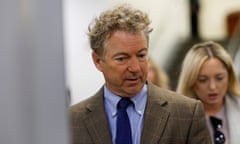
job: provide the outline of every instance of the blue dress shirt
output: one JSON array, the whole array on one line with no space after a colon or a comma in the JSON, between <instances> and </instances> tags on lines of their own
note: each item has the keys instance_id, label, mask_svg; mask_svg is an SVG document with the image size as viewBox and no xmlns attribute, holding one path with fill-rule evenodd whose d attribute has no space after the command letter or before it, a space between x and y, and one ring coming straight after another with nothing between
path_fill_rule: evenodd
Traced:
<instances>
[{"instance_id":1,"label":"blue dress shirt","mask_svg":"<svg viewBox=\"0 0 240 144\"><path fill-rule=\"evenodd\" d=\"M139 144L141 139L141 135L143 126L143 118L146 104L147 100L147 85L145 84L141 91L135 96L130 99L133 101L134 105L129 106L127 109L127 111L129 118L131 126L132 136L132 140L133 144ZM112 93L105 85L104 88L104 99L105 109L107 114L110 130L112 137L112 143L115 144L116 134L116 130L117 110L117 104L121 98L121 97L118 96Z\"/></svg>"}]
</instances>

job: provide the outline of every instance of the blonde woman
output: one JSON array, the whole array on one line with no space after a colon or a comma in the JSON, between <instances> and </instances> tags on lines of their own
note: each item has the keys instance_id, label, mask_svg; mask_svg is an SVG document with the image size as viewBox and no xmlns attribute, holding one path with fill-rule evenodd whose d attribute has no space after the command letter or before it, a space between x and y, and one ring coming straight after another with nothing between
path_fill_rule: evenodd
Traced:
<instances>
[{"instance_id":1,"label":"blonde woman","mask_svg":"<svg viewBox=\"0 0 240 144\"><path fill-rule=\"evenodd\" d=\"M211 41L197 44L192 47L186 55L185 59L184 59L177 89L177 92L185 95L191 97L201 100L204 106L208 128L212 137L213 144L239 144L240 132L240 88L236 73L234 69L233 63L231 58L221 45L217 43Z\"/></svg>"}]
</instances>

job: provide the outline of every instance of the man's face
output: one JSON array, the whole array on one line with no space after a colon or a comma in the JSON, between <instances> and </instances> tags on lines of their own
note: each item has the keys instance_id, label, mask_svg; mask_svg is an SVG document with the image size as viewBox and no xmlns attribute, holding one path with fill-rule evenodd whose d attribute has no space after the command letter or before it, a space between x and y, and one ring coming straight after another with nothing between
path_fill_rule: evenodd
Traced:
<instances>
[{"instance_id":1,"label":"man's face","mask_svg":"<svg viewBox=\"0 0 240 144\"><path fill-rule=\"evenodd\" d=\"M93 59L96 66L103 74L106 82L106 86L115 94L124 97L131 97L139 93L146 81L148 69L148 43L146 38L143 33L136 34L132 34L124 31L116 31L112 33L110 38L106 41L105 46L105 52L103 58L101 58L94 53L93 54Z\"/></svg>"}]
</instances>

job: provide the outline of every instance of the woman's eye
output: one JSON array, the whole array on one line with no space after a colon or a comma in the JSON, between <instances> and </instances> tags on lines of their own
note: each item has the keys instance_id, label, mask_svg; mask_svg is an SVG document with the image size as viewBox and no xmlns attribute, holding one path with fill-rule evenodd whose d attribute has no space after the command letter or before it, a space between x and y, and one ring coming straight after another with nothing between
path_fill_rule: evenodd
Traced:
<instances>
[{"instance_id":1,"label":"woman's eye","mask_svg":"<svg viewBox=\"0 0 240 144\"><path fill-rule=\"evenodd\" d=\"M224 77L220 76L222 77L217 77L216 80L220 81L224 79Z\"/></svg>"},{"instance_id":2,"label":"woman's eye","mask_svg":"<svg viewBox=\"0 0 240 144\"><path fill-rule=\"evenodd\" d=\"M120 61L124 60L124 58L116 58L116 60Z\"/></svg>"},{"instance_id":3,"label":"woman's eye","mask_svg":"<svg viewBox=\"0 0 240 144\"><path fill-rule=\"evenodd\" d=\"M199 79L198 81L201 83L204 83L208 80L206 79Z\"/></svg>"}]
</instances>

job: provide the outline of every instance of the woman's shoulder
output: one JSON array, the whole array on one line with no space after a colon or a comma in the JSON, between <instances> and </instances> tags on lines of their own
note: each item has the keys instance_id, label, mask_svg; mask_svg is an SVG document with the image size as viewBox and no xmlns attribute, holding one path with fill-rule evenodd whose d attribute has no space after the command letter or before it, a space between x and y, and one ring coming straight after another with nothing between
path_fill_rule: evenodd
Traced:
<instances>
[{"instance_id":1,"label":"woman's shoulder","mask_svg":"<svg viewBox=\"0 0 240 144\"><path fill-rule=\"evenodd\" d=\"M231 94L227 94L226 97L226 104L230 106L237 106L240 110L240 96L238 96Z\"/></svg>"}]
</instances>

